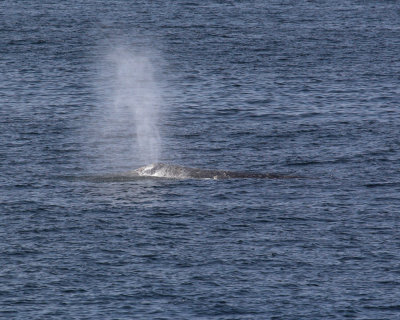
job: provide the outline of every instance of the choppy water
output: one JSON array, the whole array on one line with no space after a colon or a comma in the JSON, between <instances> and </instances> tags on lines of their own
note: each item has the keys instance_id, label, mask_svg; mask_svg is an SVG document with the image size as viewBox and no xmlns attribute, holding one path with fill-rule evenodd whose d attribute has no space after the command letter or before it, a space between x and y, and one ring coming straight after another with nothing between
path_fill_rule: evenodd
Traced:
<instances>
[{"instance_id":1,"label":"choppy water","mask_svg":"<svg viewBox=\"0 0 400 320\"><path fill-rule=\"evenodd\" d=\"M400 54L400 3L396 1L169 1L5 1L0 2L0 317L6 319L400 319L400 195ZM138 179L110 178L113 174L143 166L148 159L207 169L303 174L311 179L275 180L251 179L212 180ZM152 136L140 143L141 132Z\"/></svg>"}]
</instances>

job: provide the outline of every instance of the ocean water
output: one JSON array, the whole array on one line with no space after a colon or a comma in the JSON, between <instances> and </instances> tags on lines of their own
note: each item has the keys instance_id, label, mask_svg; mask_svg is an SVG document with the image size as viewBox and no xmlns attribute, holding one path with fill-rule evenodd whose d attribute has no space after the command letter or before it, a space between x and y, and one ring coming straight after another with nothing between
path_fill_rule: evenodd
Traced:
<instances>
[{"instance_id":1,"label":"ocean water","mask_svg":"<svg viewBox=\"0 0 400 320\"><path fill-rule=\"evenodd\" d=\"M400 3L396 1L355 0L279 1L244 0L238 1L153 1L137 0L42 1L3 0L0 7L0 319L400 319L400 36ZM155 161L207 169L291 174L305 176L301 179L202 179L124 178L124 173Z\"/></svg>"}]
</instances>

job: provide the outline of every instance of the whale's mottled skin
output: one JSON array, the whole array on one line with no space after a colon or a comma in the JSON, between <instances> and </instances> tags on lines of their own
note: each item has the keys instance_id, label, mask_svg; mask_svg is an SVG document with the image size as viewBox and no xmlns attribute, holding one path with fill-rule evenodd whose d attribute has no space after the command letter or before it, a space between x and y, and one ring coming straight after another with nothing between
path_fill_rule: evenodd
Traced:
<instances>
[{"instance_id":1,"label":"whale's mottled skin","mask_svg":"<svg viewBox=\"0 0 400 320\"><path fill-rule=\"evenodd\" d=\"M300 176L287 175L270 173L237 172L233 171L203 169L160 163L156 163L141 167L132 171L140 176L146 176L181 179L224 179L247 178L272 179L278 179L301 178Z\"/></svg>"}]
</instances>

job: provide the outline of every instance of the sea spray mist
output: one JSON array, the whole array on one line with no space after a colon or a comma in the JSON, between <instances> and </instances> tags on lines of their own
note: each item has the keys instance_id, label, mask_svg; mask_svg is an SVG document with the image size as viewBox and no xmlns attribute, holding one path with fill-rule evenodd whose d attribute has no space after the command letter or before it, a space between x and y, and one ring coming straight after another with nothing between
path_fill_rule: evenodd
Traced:
<instances>
[{"instance_id":1,"label":"sea spray mist","mask_svg":"<svg viewBox=\"0 0 400 320\"><path fill-rule=\"evenodd\" d=\"M99 100L97 108L99 112L94 117L91 132L92 147L96 150L96 162L103 162L99 167L105 170L117 170L131 168L146 164L157 162L161 152L161 142L158 125L159 113L162 102L161 90L155 78L155 68L152 62L156 56L150 53L127 46L115 46L99 57L99 79L97 83L97 96Z\"/></svg>"},{"instance_id":2,"label":"sea spray mist","mask_svg":"<svg viewBox=\"0 0 400 320\"><path fill-rule=\"evenodd\" d=\"M154 79L154 72L152 64L149 58L145 55L133 52L125 48L117 48L111 52L109 57L114 69L112 109L115 115L123 118L127 117L132 123L127 126L134 126L136 134L136 141L132 141L139 159L146 163L155 162L158 160L160 149L160 139L159 132L157 127L159 110L161 101L159 89Z\"/></svg>"}]
</instances>

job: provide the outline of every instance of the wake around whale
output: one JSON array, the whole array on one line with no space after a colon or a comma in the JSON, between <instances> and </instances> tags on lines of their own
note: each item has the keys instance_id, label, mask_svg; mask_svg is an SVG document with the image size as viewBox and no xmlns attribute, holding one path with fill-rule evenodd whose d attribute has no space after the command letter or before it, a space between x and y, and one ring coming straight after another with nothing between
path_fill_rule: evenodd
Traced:
<instances>
[{"instance_id":1,"label":"wake around whale","mask_svg":"<svg viewBox=\"0 0 400 320\"><path fill-rule=\"evenodd\" d=\"M247 178L270 179L279 179L302 178L299 176L270 173L242 172L233 171L202 169L162 163L156 163L141 167L131 172L132 174L144 177L175 178L173 179L234 179Z\"/></svg>"}]
</instances>

